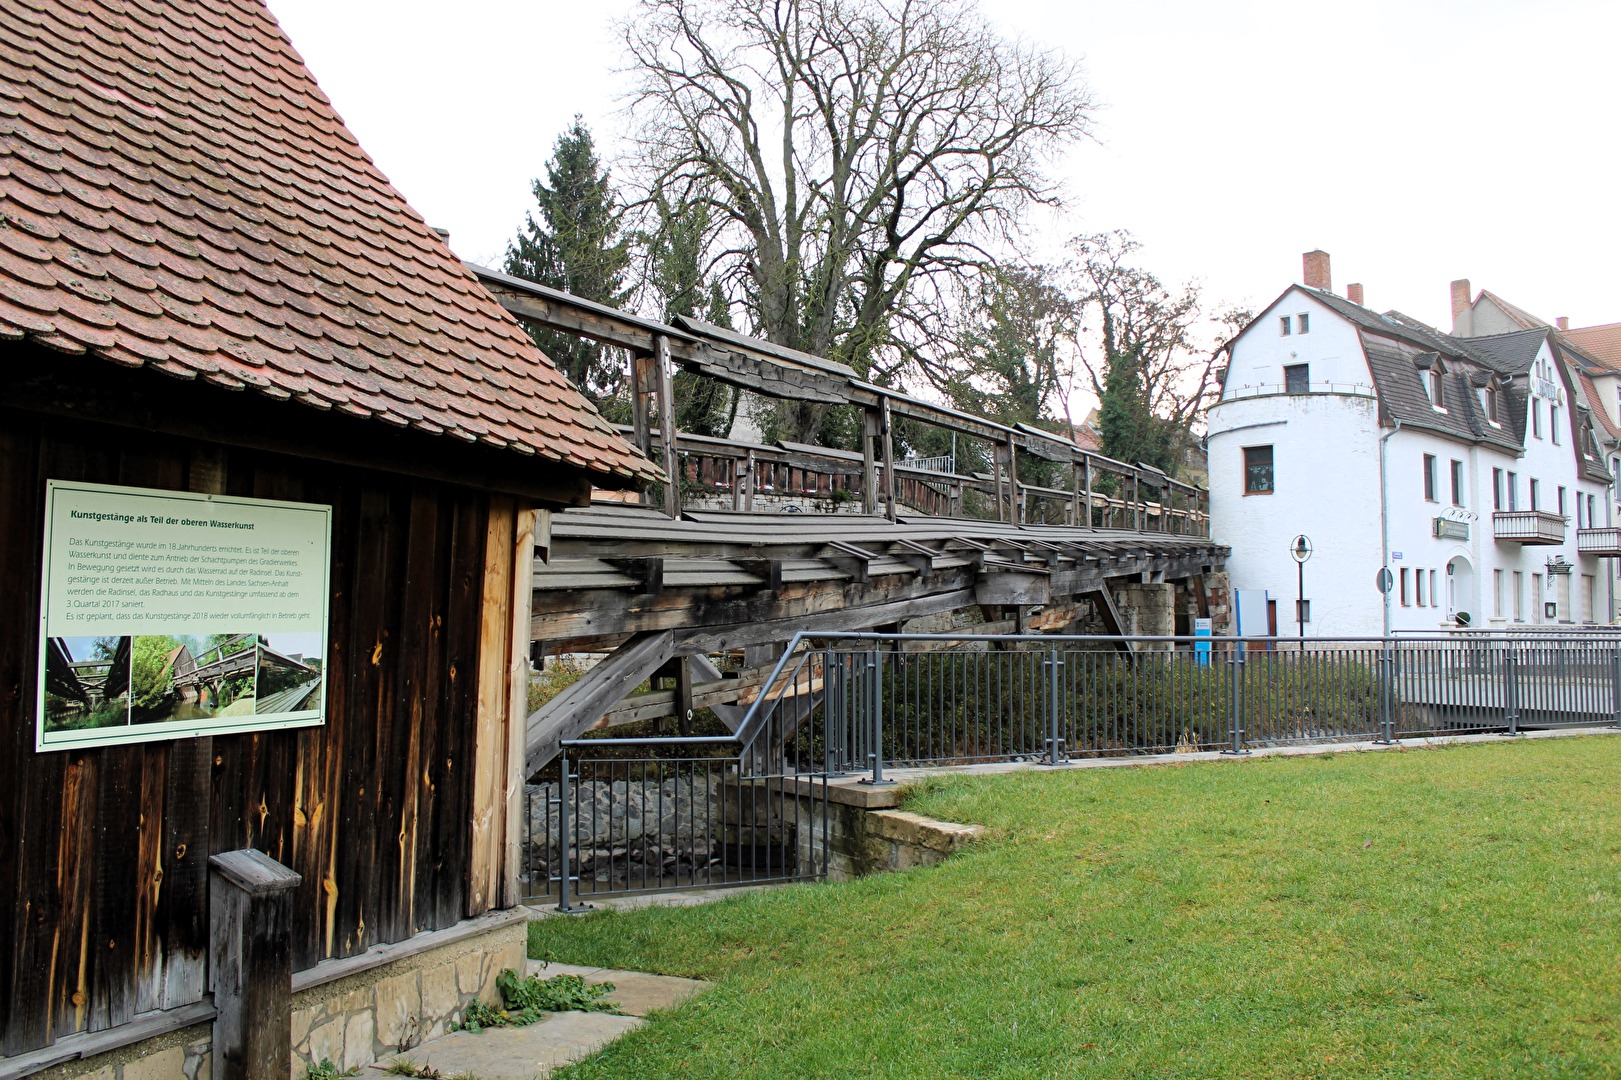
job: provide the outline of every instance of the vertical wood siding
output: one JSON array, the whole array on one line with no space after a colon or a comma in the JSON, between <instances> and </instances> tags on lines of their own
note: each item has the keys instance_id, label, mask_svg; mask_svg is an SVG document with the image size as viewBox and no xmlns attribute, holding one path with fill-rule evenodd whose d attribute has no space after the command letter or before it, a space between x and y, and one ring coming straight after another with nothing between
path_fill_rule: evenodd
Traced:
<instances>
[{"instance_id":1,"label":"vertical wood siding","mask_svg":"<svg viewBox=\"0 0 1621 1080\"><path fill-rule=\"evenodd\" d=\"M294 901L294 969L448 925L490 905L469 890L470 863L485 898L501 870L469 850L475 801L488 808L493 798L475 791L475 734L482 720L478 679L482 667L504 682L507 653L481 658L480 635L488 622L509 623L510 611L483 611L491 499L482 493L302 460L0 411L0 777L0 894L16 902L0 923L0 1054L18 1054L69 1033L117 1026L138 1013L195 1002L206 992L208 855L253 846L304 875ZM44 488L48 478L324 503L334 507L327 725L318 728L45 753L33 751Z\"/></svg>"}]
</instances>

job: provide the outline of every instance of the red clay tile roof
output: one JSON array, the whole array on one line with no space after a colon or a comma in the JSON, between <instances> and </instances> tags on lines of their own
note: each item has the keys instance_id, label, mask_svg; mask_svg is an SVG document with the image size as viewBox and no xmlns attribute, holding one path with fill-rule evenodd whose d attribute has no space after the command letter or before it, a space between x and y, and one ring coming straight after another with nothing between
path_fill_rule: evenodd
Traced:
<instances>
[{"instance_id":1,"label":"red clay tile roof","mask_svg":"<svg viewBox=\"0 0 1621 1080\"><path fill-rule=\"evenodd\" d=\"M1612 440L1621 440L1621 428L1611 421L1608 412L1600 399L1598 391L1590 375L1581 371L1579 378L1592 413L1599 425Z\"/></svg>"},{"instance_id":2,"label":"red clay tile roof","mask_svg":"<svg viewBox=\"0 0 1621 1080\"><path fill-rule=\"evenodd\" d=\"M536 456L611 477L657 478L658 473L595 412L430 230L365 155L266 8L253 0L0 0L0 339L30 338L41 345L228 387Z\"/></svg>"},{"instance_id":3,"label":"red clay tile roof","mask_svg":"<svg viewBox=\"0 0 1621 1080\"><path fill-rule=\"evenodd\" d=\"M1613 323L1562 331L1560 335L1611 370L1621 371L1621 323Z\"/></svg>"}]
</instances>

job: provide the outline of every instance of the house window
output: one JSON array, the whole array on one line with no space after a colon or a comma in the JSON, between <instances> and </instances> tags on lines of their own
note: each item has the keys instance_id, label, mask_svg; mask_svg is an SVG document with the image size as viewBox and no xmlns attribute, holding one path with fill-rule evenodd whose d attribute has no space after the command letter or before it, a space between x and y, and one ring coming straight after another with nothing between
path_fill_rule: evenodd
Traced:
<instances>
[{"instance_id":1,"label":"house window","mask_svg":"<svg viewBox=\"0 0 1621 1080\"><path fill-rule=\"evenodd\" d=\"M1245 494L1268 494L1274 492L1273 449L1272 445L1244 448L1245 486Z\"/></svg>"},{"instance_id":2,"label":"house window","mask_svg":"<svg viewBox=\"0 0 1621 1080\"><path fill-rule=\"evenodd\" d=\"M1542 426L1541 403L1540 399L1532 398L1532 405L1531 413L1532 423L1532 433L1535 438L1542 439Z\"/></svg>"},{"instance_id":3,"label":"house window","mask_svg":"<svg viewBox=\"0 0 1621 1080\"><path fill-rule=\"evenodd\" d=\"M1587 527L1583 523L1584 519L1583 508L1583 499L1582 494L1578 491L1575 502L1576 508L1577 525L1578 529Z\"/></svg>"},{"instance_id":4,"label":"house window","mask_svg":"<svg viewBox=\"0 0 1621 1080\"><path fill-rule=\"evenodd\" d=\"M1438 361L1430 370L1427 382L1428 393L1433 406L1437 409L1444 410L1443 389L1443 373Z\"/></svg>"},{"instance_id":5,"label":"house window","mask_svg":"<svg viewBox=\"0 0 1621 1080\"><path fill-rule=\"evenodd\" d=\"M1550 405L1550 438L1555 445L1560 444L1560 408L1556 405Z\"/></svg>"},{"instance_id":6,"label":"house window","mask_svg":"<svg viewBox=\"0 0 1621 1080\"><path fill-rule=\"evenodd\" d=\"M1285 389L1287 394L1304 394L1309 392L1309 364L1284 365L1283 371L1285 382Z\"/></svg>"},{"instance_id":7,"label":"house window","mask_svg":"<svg viewBox=\"0 0 1621 1080\"><path fill-rule=\"evenodd\" d=\"M1424 569L1417 569L1414 571L1415 581L1415 593L1416 605L1420 607L1426 606L1426 573Z\"/></svg>"},{"instance_id":8,"label":"house window","mask_svg":"<svg viewBox=\"0 0 1621 1080\"><path fill-rule=\"evenodd\" d=\"M1567 515L1567 507L1566 488L1563 486L1558 486L1556 491L1558 512L1561 516Z\"/></svg>"},{"instance_id":9,"label":"house window","mask_svg":"<svg viewBox=\"0 0 1621 1080\"><path fill-rule=\"evenodd\" d=\"M1517 510L1517 474L1511 471L1506 474L1507 507L1509 511Z\"/></svg>"},{"instance_id":10,"label":"house window","mask_svg":"<svg viewBox=\"0 0 1621 1080\"><path fill-rule=\"evenodd\" d=\"M1499 511L1503 509L1503 471L1499 468L1493 468L1492 473L1493 481L1493 509Z\"/></svg>"},{"instance_id":11,"label":"house window","mask_svg":"<svg viewBox=\"0 0 1621 1080\"><path fill-rule=\"evenodd\" d=\"M1311 622L1310 609L1311 599L1296 599L1296 620L1297 624L1304 624Z\"/></svg>"},{"instance_id":12,"label":"house window","mask_svg":"<svg viewBox=\"0 0 1621 1080\"><path fill-rule=\"evenodd\" d=\"M1434 455L1427 454L1423 456L1423 468L1424 498L1428 501L1433 502L1437 501L1437 471L1436 466L1437 460Z\"/></svg>"},{"instance_id":13,"label":"house window","mask_svg":"<svg viewBox=\"0 0 1621 1080\"><path fill-rule=\"evenodd\" d=\"M1540 480L1532 477L1529 481L1529 488L1530 508L1533 512L1540 509Z\"/></svg>"},{"instance_id":14,"label":"house window","mask_svg":"<svg viewBox=\"0 0 1621 1080\"><path fill-rule=\"evenodd\" d=\"M1503 615L1504 570L1496 568L1493 572L1493 616L1500 619Z\"/></svg>"},{"instance_id":15,"label":"house window","mask_svg":"<svg viewBox=\"0 0 1621 1080\"><path fill-rule=\"evenodd\" d=\"M1487 385L1483 392L1484 407L1487 420L1494 424L1500 424L1500 392L1496 383L1492 382Z\"/></svg>"},{"instance_id":16,"label":"house window","mask_svg":"<svg viewBox=\"0 0 1621 1080\"><path fill-rule=\"evenodd\" d=\"M1401 606L1406 607L1411 606L1409 587L1410 574L1408 568L1402 568L1399 573L1399 586L1400 602Z\"/></svg>"},{"instance_id":17,"label":"house window","mask_svg":"<svg viewBox=\"0 0 1621 1080\"><path fill-rule=\"evenodd\" d=\"M1297 317L1298 333L1303 334L1309 333L1309 313L1300 313Z\"/></svg>"},{"instance_id":18,"label":"house window","mask_svg":"<svg viewBox=\"0 0 1621 1080\"><path fill-rule=\"evenodd\" d=\"M1450 475L1451 501L1454 506L1463 506L1463 462L1453 459L1450 463Z\"/></svg>"},{"instance_id":19,"label":"house window","mask_svg":"<svg viewBox=\"0 0 1621 1080\"><path fill-rule=\"evenodd\" d=\"M1440 602L1440 598L1437 587L1437 571L1433 569L1428 571L1429 581L1430 602L1432 606L1441 606Z\"/></svg>"},{"instance_id":20,"label":"house window","mask_svg":"<svg viewBox=\"0 0 1621 1080\"><path fill-rule=\"evenodd\" d=\"M1289 336L1292 332L1291 316L1284 316L1280 318L1280 336Z\"/></svg>"},{"instance_id":21,"label":"house window","mask_svg":"<svg viewBox=\"0 0 1621 1080\"><path fill-rule=\"evenodd\" d=\"M1524 605L1523 588L1523 573L1516 570L1513 574L1513 618L1515 622L1524 622L1523 609Z\"/></svg>"},{"instance_id":22,"label":"house window","mask_svg":"<svg viewBox=\"0 0 1621 1080\"><path fill-rule=\"evenodd\" d=\"M1594 528L1598 527L1595 514L1596 505L1595 496L1591 494L1586 496L1586 513L1588 528Z\"/></svg>"}]
</instances>

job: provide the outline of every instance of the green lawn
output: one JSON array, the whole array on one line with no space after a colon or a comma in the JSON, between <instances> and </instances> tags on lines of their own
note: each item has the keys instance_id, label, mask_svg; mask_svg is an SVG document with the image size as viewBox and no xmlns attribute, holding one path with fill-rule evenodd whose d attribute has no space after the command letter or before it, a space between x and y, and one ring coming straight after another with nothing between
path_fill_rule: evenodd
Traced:
<instances>
[{"instance_id":1,"label":"green lawn","mask_svg":"<svg viewBox=\"0 0 1621 1080\"><path fill-rule=\"evenodd\" d=\"M990 825L994 836L934 869L752 894L705 907L548 919L531 925L532 956L714 979L715 988L558 1077L898 1077L1243 1076L1621 1076L1621 737L1598 737L1135 769L1052 771L933 782L909 807L932 817Z\"/></svg>"}]
</instances>

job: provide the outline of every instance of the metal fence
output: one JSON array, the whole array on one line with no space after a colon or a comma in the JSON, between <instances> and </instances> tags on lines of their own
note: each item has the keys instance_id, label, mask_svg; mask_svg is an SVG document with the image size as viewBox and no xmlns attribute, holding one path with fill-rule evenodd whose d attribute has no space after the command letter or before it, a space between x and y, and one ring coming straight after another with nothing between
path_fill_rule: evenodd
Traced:
<instances>
[{"instance_id":1,"label":"metal fence","mask_svg":"<svg viewBox=\"0 0 1621 1080\"><path fill-rule=\"evenodd\" d=\"M1080 758L1213 751L1241 754L1256 748L1355 741L1393 743L1405 738L1621 723L1621 636L1597 633L1469 633L1365 639L1225 639L1168 637L801 634L794 639L732 736L575 740L528 791L528 876L530 897L553 897L568 911L584 896L821 878L826 870L829 777L863 774L865 782L883 784L887 768L1027 760L1057 765Z\"/></svg>"},{"instance_id":2,"label":"metal fence","mask_svg":"<svg viewBox=\"0 0 1621 1080\"><path fill-rule=\"evenodd\" d=\"M795 670L805 676L766 684L773 693L773 708L751 712L731 737L590 738L565 741L559 758L535 777L526 790L524 883L529 900L555 899L565 912L588 909L585 897L698 889L814 879L825 876L828 828L827 773L823 760L804 757L809 747L820 746L821 686L812 676L816 658L804 655Z\"/></svg>"},{"instance_id":3,"label":"metal fence","mask_svg":"<svg viewBox=\"0 0 1621 1080\"><path fill-rule=\"evenodd\" d=\"M826 635L800 652L822 672L826 690L823 756L832 775L868 772L881 781L883 768L1019 760L1063 761L1086 757L1222 750L1239 754L1252 748L1415 737L1613 723L1621 719L1621 637L1610 635L1468 635L1422 638L1232 640L1182 637L1002 637L950 635ZM806 661L788 657L787 669Z\"/></svg>"}]
</instances>

